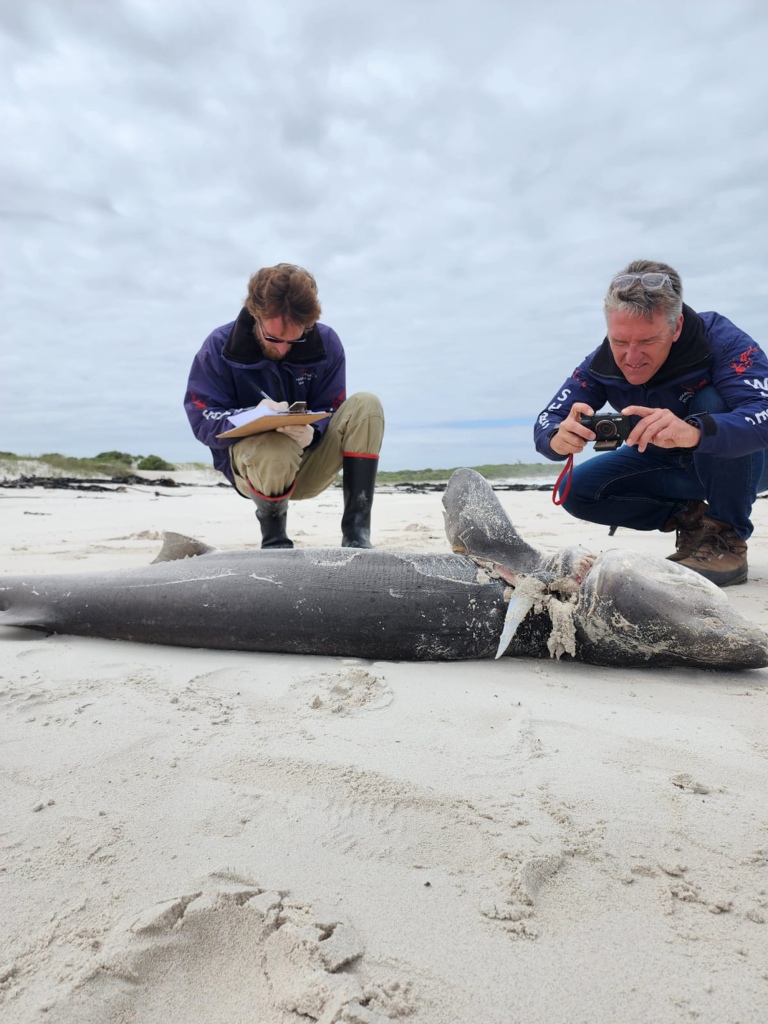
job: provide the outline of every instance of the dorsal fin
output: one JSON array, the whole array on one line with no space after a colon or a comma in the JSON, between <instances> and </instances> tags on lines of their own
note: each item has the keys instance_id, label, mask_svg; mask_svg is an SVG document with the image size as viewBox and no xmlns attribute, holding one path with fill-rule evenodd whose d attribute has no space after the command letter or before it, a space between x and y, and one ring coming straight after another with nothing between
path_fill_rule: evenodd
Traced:
<instances>
[{"instance_id":1,"label":"dorsal fin","mask_svg":"<svg viewBox=\"0 0 768 1024\"><path fill-rule=\"evenodd\" d=\"M188 558L206 554L218 550L194 538L174 532L164 532L163 537L163 542L161 550L151 564Z\"/></svg>"},{"instance_id":2,"label":"dorsal fin","mask_svg":"<svg viewBox=\"0 0 768 1024\"><path fill-rule=\"evenodd\" d=\"M543 555L521 538L507 516L490 484L474 470L461 467L452 474L443 496L444 514L446 534L453 551L496 563L516 573L533 573L543 564Z\"/></svg>"}]
</instances>

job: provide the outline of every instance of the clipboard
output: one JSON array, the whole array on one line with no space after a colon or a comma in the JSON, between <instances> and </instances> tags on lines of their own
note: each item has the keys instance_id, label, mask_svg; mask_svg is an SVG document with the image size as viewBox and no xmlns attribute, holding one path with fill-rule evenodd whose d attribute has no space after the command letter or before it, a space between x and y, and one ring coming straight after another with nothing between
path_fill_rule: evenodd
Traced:
<instances>
[{"instance_id":1,"label":"clipboard","mask_svg":"<svg viewBox=\"0 0 768 1024\"><path fill-rule=\"evenodd\" d=\"M330 416L332 412L317 412L295 413L286 412L261 416L230 430L216 435L217 438L239 438L273 430L283 426L311 424Z\"/></svg>"}]
</instances>

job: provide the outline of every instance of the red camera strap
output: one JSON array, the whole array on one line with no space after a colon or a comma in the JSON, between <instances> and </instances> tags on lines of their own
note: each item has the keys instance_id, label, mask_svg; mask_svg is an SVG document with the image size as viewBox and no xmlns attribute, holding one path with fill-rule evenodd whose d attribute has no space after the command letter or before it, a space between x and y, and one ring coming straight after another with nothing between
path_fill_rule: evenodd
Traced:
<instances>
[{"instance_id":1,"label":"red camera strap","mask_svg":"<svg viewBox=\"0 0 768 1024\"><path fill-rule=\"evenodd\" d=\"M552 496L553 503L557 506L562 505L567 497L572 482L573 462L573 453L570 453L553 489ZM561 484L563 488L562 493L558 499L558 494Z\"/></svg>"}]
</instances>

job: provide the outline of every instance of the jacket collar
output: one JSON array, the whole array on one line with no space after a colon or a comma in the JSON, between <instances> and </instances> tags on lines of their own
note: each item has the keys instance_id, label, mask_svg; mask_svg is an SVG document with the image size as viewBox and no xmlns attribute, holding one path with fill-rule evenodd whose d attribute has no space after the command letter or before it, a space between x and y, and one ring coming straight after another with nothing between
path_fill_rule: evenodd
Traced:
<instances>
[{"instance_id":1,"label":"jacket collar","mask_svg":"<svg viewBox=\"0 0 768 1024\"><path fill-rule=\"evenodd\" d=\"M227 359L238 364L253 365L264 362L266 358L260 348L254 334L255 319L244 307L240 312L224 345L222 355ZM325 357L326 351L317 325L315 325L304 342L290 347L286 355L277 362L298 365L303 365Z\"/></svg>"},{"instance_id":2,"label":"jacket collar","mask_svg":"<svg viewBox=\"0 0 768 1024\"><path fill-rule=\"evenodd\" d=\"M657 372L644 386L651 387L663 385L685 374L707 367L711 364L712 355L702 320L692 308L683 303L683 327L680 336L673 345L666 360ZM626 381L613 356L607 336L590 363L590 370L599 376Z\"/></svg>"}]
</instances>

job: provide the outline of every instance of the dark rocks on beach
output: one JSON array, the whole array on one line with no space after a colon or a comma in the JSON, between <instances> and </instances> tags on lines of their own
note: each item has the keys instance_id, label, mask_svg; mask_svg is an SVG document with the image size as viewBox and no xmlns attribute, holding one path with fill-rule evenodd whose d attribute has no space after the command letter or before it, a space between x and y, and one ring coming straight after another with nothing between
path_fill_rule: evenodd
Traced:
<instances>
[{"instance_id":1,"label":"dark rocks on beach","mask_svg":"<svg viewBox=\"0 0 768 1024\"><path fill-rule=\"evenodd\" d=\"M398 493L417 493L444 492L448 482L435 482L423 483L414 481L397 483L390 486ZM538 484L532 483L518 483L496 482L490 481L491 488L495 491L552 491L554 484L550 482Z\"/></svg>"},{"instance_id":2,"label":"dark rocks on beach","mask_svg":"<svg viewBox=\"0 0 768 1024\"><path fill-rule=\"evenodd\" d=\"M22 476L18 479L4 480L0 481L0 487L11 489L21 489L37 487L48 489L61 489L96 492L113 492L127 485L137 485L174 488L180 485L171 478L148 479L133 475L127 475L100 480L96 479L70 477L52 477Z\"/></svg>"},{"instance_id":3,"label":"dark rocks on beach","mask_svg":"<svg viewBox=\"0 0 768 1024\"><path fill-rule=\"evenodd\" d=\"M130 474L101 479L70 477L21 476L16 479L0 480L0 488L19 489L39 487L47 489L60 489L97 492L115 492L127 486L177 488L182 485L169 477L150 479ZM447 481L432 482L407 481L389 484L383 482L376 486L378 491L393 491L397 493L419 494L424 493L442 493L446 489ZM492 489L496 491L551 491L554 483L548 482L539 484L530 483L491 482ZM212 486L209 484L196 484L187 482L183 487ZM213 486L230 488L230 483L220 482ZM335 486L341 487L341 478Z\"/></svg>"}]
</instances>

